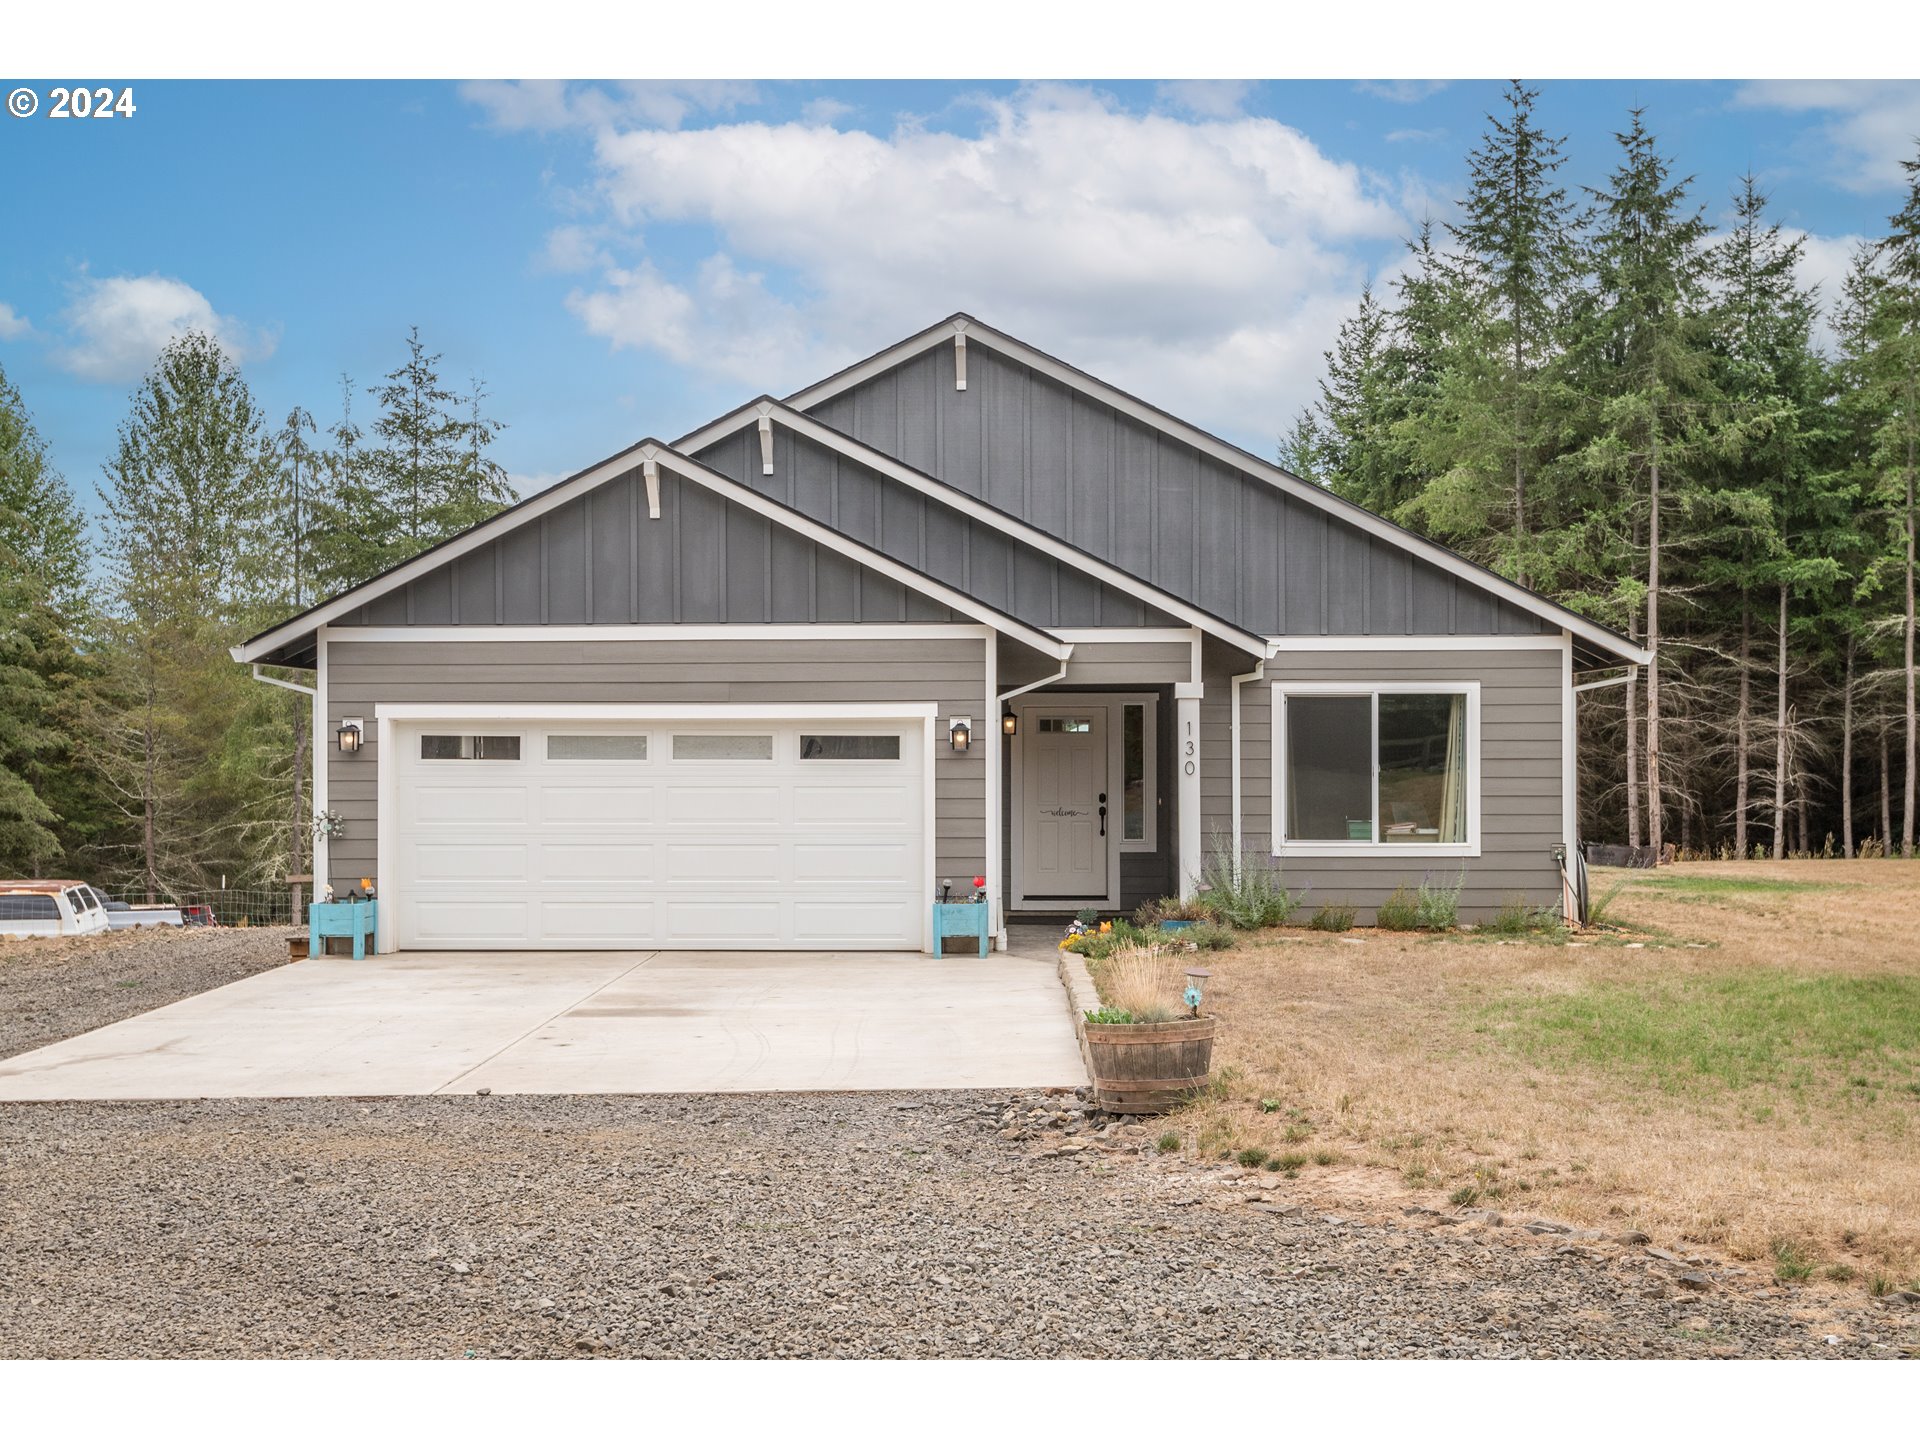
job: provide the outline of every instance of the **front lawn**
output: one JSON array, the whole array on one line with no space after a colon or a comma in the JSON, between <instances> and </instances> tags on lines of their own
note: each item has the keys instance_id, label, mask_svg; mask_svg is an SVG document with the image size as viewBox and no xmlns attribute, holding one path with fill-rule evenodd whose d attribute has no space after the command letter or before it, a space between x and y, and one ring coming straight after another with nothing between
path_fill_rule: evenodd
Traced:
<instances>
[{"instance_id":1,"label":"front lawn","mask_svg":"<svg viewBox=\"0 0 1920 1440\"><path fill-rule=\"evenodd\" d=\"M1478 1204L1616 1231L1639 1228L1660 1240L1721 1247L1764 1273L1877 1287L1920 1280L1920 984L1920 862L1712 863L1596 875L1596 895L1619 886L1604 933L1515 936L1268 931L1210 959L1208 1008L1222 1017L1214 1093L1170 1118L1183 1150L1213 1160L1250 1151L1302 1160L1299 1183L1371 1203Z\"/></svg>"}]
</instances>

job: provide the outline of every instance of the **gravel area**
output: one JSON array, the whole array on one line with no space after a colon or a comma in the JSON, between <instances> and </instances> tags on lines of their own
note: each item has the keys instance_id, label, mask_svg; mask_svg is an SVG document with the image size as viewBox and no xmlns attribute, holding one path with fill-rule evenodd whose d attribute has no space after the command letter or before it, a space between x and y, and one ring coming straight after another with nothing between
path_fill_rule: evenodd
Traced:
<instances>
[{"instance_id":1,"label":"gravel area","mask_svg":"<svg viewBox=\"0 0 1920 1440\"><path fill-rule=\"evenodd\" d=\"M946 1093L612 1098L501 1097L0 1105L0 1356L671 1356L1899 1356L1920 1350L1920 1305L1753 1292L1764 1280L1619 1243L1526 1232L1509 1217L1336 1217L1297 1204L1304 1183L1153 1154L1153 1127L1078 1119L1072 1097Z\"/></svg>"},{"instance_id":2,"label":"gravel area","mask_svg":"<svg viewBox=\"0 0 1920 1440\"><path fill-rule=\"evenodd\" d=\"M156 928L65 938L0 940L0 1059L23 1053L242 978L287 961L287 938L299 932L283 928Z\"/></svg>"}]
</instances>

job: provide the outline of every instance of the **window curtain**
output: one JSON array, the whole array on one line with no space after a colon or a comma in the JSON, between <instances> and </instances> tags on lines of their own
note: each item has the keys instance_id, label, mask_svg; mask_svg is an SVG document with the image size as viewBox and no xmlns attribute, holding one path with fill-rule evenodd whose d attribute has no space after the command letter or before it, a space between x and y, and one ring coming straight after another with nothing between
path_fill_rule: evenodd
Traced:
<instances>
[{"instance_id":1,"label":"window curtain","mask_svg":"<svg viewBox=\"0 0 1920 1440\"><path fill-rule=\"evenodd\" d=\"M1466 696L1454 696L1449 717L1445 773L1442 792L1438 839L1444 842L1462 843L1467 839L1463 799L1466 764L1465 710Z\"/></svg>"}]
</instances>

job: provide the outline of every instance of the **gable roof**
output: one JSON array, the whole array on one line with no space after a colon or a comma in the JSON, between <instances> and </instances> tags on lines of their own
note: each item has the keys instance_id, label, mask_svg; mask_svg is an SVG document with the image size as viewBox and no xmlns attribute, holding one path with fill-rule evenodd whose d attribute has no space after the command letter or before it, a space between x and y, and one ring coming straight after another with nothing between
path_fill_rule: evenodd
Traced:
<instances>
[{"instance_id":1,"label":"gable roof","mask_svg":"<svg viewBox=\"0 0 1920 1440\"><path fill-rule=\"evenodd\" d=\"M894 481L933 502L1042 551L1090 577L1138 599L1251 655L1264 656L1268 649L1264 638L1085 552L999 508L967 494L919 470L769 396L762 396L699 431L700 444L682 448L703 449L743 430L763 417Z\"/></svg>"},{"instance_id":2,"label":"gable roof","mask_svg":"<svg viewBox=\"0 0 1920 1440\"><path fill-rule=\"evenodd\" d=\"M424 576L615 479L650 464L700 486L795 533L1055 659L1064 661L1073 647L1045 631L915 569L701 463L662 442L648 438L337 595L232 647L233 659L243 662L290 663L281 656L325 625Z\"/></svg>"},{"instance_id":3,"label":"gable roof","mask_svg":"<svg viewBox=\"0 0 1920 1440\"><path fill-rule=\"evenodd\" d=\"M1652 654L1619 633L1328 490L996 329L962 312L788 396L783 405L798 412L813 408L941 344L980 344L1063 385L1328 514L1362 532L1409 553L1573 635L1589 649L1618 663L1650 664ZM677 441L682 448L697 450L735 429L735 412Z\"/></svg>"}]
</instances>

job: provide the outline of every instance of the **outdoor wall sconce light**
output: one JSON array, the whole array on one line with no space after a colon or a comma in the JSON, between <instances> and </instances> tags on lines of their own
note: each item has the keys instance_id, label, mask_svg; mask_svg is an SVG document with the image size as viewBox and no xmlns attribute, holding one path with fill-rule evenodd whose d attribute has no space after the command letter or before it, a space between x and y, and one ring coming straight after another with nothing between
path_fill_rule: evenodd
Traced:
<instances>
[{"instance_id":1,"label":"outdoor wall sconce light","mask_svg":"<svg viewBox=\"0 0 1920 1440\"><path fill-rule=\"evenodd\" d=\"M1002 714L1002 731L1005 736L1016 736L1018 721L1015 713L1009 709Z\"/></svg>"},{"instance_id":2,"label":"outdoor wall sconce light","mask_svg":"<svg viewBox=\"0 0 1920 1440\"><path fill-rule=\"evenodd\" d=\"M949 733L951 749L957 753L965 753L970 749L971 735L971 726L970 717L955 717L950 722Z\"/></svg>"},{"instance_id":3,"label":"outdoor wall sconce light","mask_svg":"<svg viewBox=\"0 0 1920 1440\"><path fill-rule=\"evenodd\" d=\"M346 718L336 732L338 747L341 753L349 755L358 753L361 749L363 733L363 722L358 718Z\"/></svg>"},{"instance_id":4,"label":"outdoor wall sconce light","mask_svg":"<svg viewBox=\"0 0 1920 1440\"><path fill-rule=\"evenodd\" d=\"M1193 968L1185 971L1188 982L1182 998L1193 1016L1198 1017L1200 1004L1202 1003L1204 982L1210 978L1210 970L1203 968Z\"/></svg>"}]
</instances>

